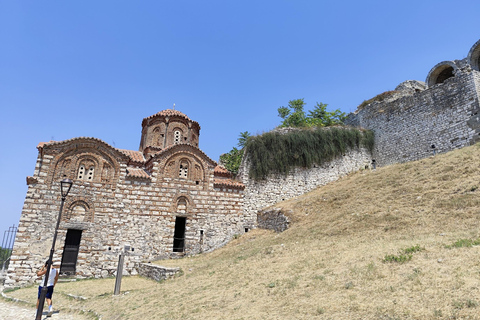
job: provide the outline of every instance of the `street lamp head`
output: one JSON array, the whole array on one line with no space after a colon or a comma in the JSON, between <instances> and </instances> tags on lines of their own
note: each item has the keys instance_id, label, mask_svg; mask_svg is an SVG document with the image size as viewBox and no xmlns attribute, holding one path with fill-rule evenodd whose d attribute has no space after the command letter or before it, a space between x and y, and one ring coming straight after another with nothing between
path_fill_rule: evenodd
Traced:
<instances>
[{"instance_id":1,"label":"street lamp head","mask_svg":"<svg viewBox=\"0 0 480 320\"><path fill-rule=\"evenodd\" d=\"M62 198L66 198L73 184L73 182L69 179L64 176L64 179L60 182L61 186L61 192Z\"/></svg>"}]
</instances>

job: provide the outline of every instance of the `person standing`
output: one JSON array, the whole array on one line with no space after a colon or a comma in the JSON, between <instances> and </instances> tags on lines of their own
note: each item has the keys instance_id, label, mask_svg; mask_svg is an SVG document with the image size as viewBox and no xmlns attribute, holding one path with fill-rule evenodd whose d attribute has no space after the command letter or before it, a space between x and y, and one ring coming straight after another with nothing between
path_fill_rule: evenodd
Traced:
<instances>
[{"instance_id":1,"label":"person standing","mask_svg":"<svg viewBox=\"0 0 480 320\"><path fill-rule=\"evenodd\" d=\"M58 280L59 274L58 270L52 264L50 271L47 286L46 300L48 305L48 316L51 316L53 313L52 300L53 290ZM43 286L45 282L45 275L47 271L47 268L49 261L47 260L40 270L35 273L39 276L43 276L42 281L38 289L37 307L38 309L39 301L40 297Z\"/></svg>"}]
</instances>

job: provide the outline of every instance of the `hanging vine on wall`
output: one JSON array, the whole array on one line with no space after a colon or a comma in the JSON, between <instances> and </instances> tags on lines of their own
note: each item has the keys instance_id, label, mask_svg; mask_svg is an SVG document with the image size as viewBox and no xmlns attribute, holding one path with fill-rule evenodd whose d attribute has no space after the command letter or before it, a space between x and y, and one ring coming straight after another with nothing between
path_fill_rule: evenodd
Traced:
<instances>
[{"instance_id":1,"label":"hanging vine on wall","mask_svg":"<svg viewBox=\"0 0 480 320\"><path fill-rule=\"evenodd\" d=\"M269 174L274 173L287 174L292 168L297 167L309 168L315 164L319 165L332 160L337 157L354 148L364 147L372 153L374 144L374 135L372 131L362 131L353 128L337 127L332 127L327 129L323 128L297 130L284 134L277 132L269 132L258 136L252 137L248 140L245 151L245 155L248 159L250 164L249 174L251 178L258 180L265 179Z\"/></svg>"}]
</instances>

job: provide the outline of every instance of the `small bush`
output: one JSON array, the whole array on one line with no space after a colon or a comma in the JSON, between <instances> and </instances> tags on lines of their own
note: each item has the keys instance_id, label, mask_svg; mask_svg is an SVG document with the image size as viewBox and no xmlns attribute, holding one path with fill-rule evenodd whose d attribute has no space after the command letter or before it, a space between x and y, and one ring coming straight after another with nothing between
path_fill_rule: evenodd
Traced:
<instances>
[{"instance_id":1,"label":"small bush","mask_svg":"<svg viewBox=\"0 0 480 320\"><path fill-rule=\"evenodd\" d=\"M412 258L414 253L424 250L425 249L419 246L420 245L417 245L410 247L400 250L399 254L397 255L389 254L391 255L385 255L383 262L389 262L404 263L410 261Z\"/></svg>"},{"instance_id":2,"label":"small bush","mask_svg":"<svg viewBox=\"0 0 480 320\"><path fill-rule=\"evenodd\" d=\"M325 313L325 312L324 308L318 307L317 308L317 314L319 314L320 315Z\"/></svg>"},{"instance_id":3,"label":"small bush","mask_svg":"<svg viewBox=\"0 0 480 320\"><path fill-rule=\"evenodd\" d=\"M408 248L403 249L403 252L406 254L411 254L424 250L424 248L422 248L418 245L413 246Z\"/></svg>"},{"instance_id":4,"label":"small bush","mask_svg":"<svg viewBox=\"0 0 480 320\"><path fill-rule=\"evenodd\" d=\"M468 247L472 247L478 245L480 245L480 238L475 240L469 239L461 239L456 241L452 244L450 245L446 245L445 248L450 249L455 248Z\"/></svg>"},{"instance_id":5,"label":"small bush","mask_svg":"<svg viewBox=\"0 0 480 320\"><path fill-rule=\"evenodd\" d=\"M404 263L411 260L413 255L411 254L407 255L403 254L397 255L390 254L392 255L385 255L383 262L391 262Z\"/></svg>"}]
</instances>

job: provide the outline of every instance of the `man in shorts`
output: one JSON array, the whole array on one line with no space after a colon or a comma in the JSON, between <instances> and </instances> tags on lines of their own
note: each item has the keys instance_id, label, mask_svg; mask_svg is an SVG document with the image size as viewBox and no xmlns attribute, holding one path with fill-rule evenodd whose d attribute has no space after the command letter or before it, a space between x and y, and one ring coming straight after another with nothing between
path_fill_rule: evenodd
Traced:
<instances>
[{"instance_id":1,"label":"man in shorts","mask_svg":"<svg viewBox=\"0 0 480 320\"><path fill-rule=\"evenodd\" d=\"M54 287L58 280L59 274L58 270L52 265L50 270L49 277L47 284L47 288L46 299L48 306L48 316L51 316L53 314L52 299L53 291ZM42 279L41 283L38 289L37 308L38 310L39 301L41 293L41 291L45 282L45 275L47 271L48 262L48 259L39 271L37 271L37 276L43 276Z\"/></svg>"}]
</instances>

